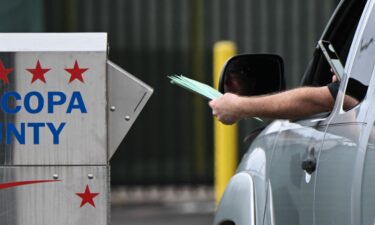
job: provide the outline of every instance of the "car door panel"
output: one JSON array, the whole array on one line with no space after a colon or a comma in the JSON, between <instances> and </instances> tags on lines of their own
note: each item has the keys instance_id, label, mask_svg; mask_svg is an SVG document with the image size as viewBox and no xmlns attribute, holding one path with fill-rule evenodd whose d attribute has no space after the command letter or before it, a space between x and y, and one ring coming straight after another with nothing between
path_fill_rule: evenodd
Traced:
<instances>
[{"instance_id":1,"label":"car door panel","mask_svg":"<svg viewBox=\"0 0 375 225\"><path fill-rule=\"evenodd\" d=\"M308 152L312 147L318 151L324 137L325 125L303 126L297 123L293 123L286 121L283 128L285 128L280 130L273 155L269 173L269 185L268 189L272 191L267 203L267 208L273 208L272 219L277 225L302 224L313 224L313 213L314 187L316 175L313 171L310 175L300 167L302 163L308 156ZM271 221L269 218L265 221Z\"/></svg>"}]
</instances>

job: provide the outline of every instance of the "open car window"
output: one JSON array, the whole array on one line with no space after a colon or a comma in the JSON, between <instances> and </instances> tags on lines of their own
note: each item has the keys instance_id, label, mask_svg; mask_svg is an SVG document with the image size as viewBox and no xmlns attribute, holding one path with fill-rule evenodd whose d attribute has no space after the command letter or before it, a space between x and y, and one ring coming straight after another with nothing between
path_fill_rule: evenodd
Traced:
<instances>
[{"instance_id":1,"label":"open car window","mask_svg":"<svg viewBox=\"0 0 375 225\"><path fill-rule=\"evenodd\" d=\"M333 16L329 25L326 29L321 39L328 41L334 46L343 65L345 66L348 55L353 39L356 29L366 3L366 0L345 0L340 3L340 6ZM330 66L319 48L317 48L311 61L305 73L301 83L302 86L323 86L332 82L332 74L330 71Z\"/></svg>"}]
</instances>

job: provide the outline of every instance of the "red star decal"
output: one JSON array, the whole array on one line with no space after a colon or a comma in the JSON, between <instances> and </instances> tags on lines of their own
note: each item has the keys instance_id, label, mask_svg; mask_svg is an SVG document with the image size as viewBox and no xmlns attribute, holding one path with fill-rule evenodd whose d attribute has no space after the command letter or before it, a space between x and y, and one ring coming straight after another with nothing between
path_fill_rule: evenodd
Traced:
<instances>
[{"instance_id":1,"label":"red star decal","mask_svg":"<svg viewBox=\"0 0 375 225\"><path fill-rule=\"evenodd\" d=\"M46 83L44 75L46 73L51 69L49 68L42 68L38 59L35 69L28 69L26 70L30 72L31 74L32 72L33 77L31 83L33 83L37 80L41 80L42 82Z\"/></svg>"},{"instance_id":2,"label":"red star decal","mask_svg":"<svg viewBox=\"0 0 375 225\"><path fill-rule=\"evenodd\" d=\"M70 83L76 79L80 80L83 84L84 82L82 75L84 72L88 70L88 68L79 68L77 61L78 60L76 60L73 68L69 69L64 69L71 74L71 76L69 82Z\"/></svg>"},{"instance_id":3,"label":"red star decal","mask_svg":"<svg viewBox=\"0 0 375 225\"><path fill-rule=\"evenodd\" d=\"M93 199L98 195L100 194L98 193L91 193L90 189L88 185L86 185L85 192L83 193L76 193L76 195L80 197L81 198L82 198L81 204L80 207L82 207L86 204L88 203L94 207L95 207L95 204Z\"/></svg>"},{"instance_id":4,"label":"red star decal","mask_svg":"<svg viewBox=\"0 0 375 225\"><path fill-rule=\"evenodd\" d=\"M7 75L12 71L14 70L10 68L4 68L4 66L2 61L0 58L0 80L4 80L2 81L6 84L10 83L9 82Z\"/></svg>"}]
</instances>

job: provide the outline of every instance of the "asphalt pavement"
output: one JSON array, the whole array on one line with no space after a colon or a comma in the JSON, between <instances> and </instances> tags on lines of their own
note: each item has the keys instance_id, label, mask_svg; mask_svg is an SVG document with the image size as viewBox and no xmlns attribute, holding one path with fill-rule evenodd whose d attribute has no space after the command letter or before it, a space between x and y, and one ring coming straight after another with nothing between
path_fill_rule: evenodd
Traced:
<instances>
[{"instance_id":1,"label":"asphalt pavement","mask_svg":"<svg viewBox=\"0 0 375 225\"><path fill-rule=\"evenodd\" d=\"M214 211L214 203L210 201L208 202L186 202L154 204L147 204L117 205L113 205L111 209L111 225L177 225L211 225L213 221Z\"/></svg>"}]
</instances>

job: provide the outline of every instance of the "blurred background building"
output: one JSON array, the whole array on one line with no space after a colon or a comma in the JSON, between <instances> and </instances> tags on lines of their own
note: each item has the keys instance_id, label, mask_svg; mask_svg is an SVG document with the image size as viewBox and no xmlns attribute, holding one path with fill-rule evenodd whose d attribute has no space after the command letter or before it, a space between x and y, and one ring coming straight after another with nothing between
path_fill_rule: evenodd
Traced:
<instances>
[{"instance_id":1,"label":"blurred background building","mask_svg":"<svg viewBox=\"0 0 375 225\"><path fill-rule=\"evenodd\" d=\"M206 100L169 84L166 75L182 74L207 83L212 84L212 50L214 43L220 40L231 40L237 44L238 53L272 53L281 55L284 59L288 89L298 85L324 27L338 2L337 0L0 0L0 32L108 32L110 48L109 55L110 59L154 88L155 93L124 141L112 163L112 185L117 186L135 186L202 185L213 186L213 144L212 117ZM239 138L240 154L246 150L246 145L241 142L251 128L251 124L241 124Z\"/></svg>"}]
</instances>

